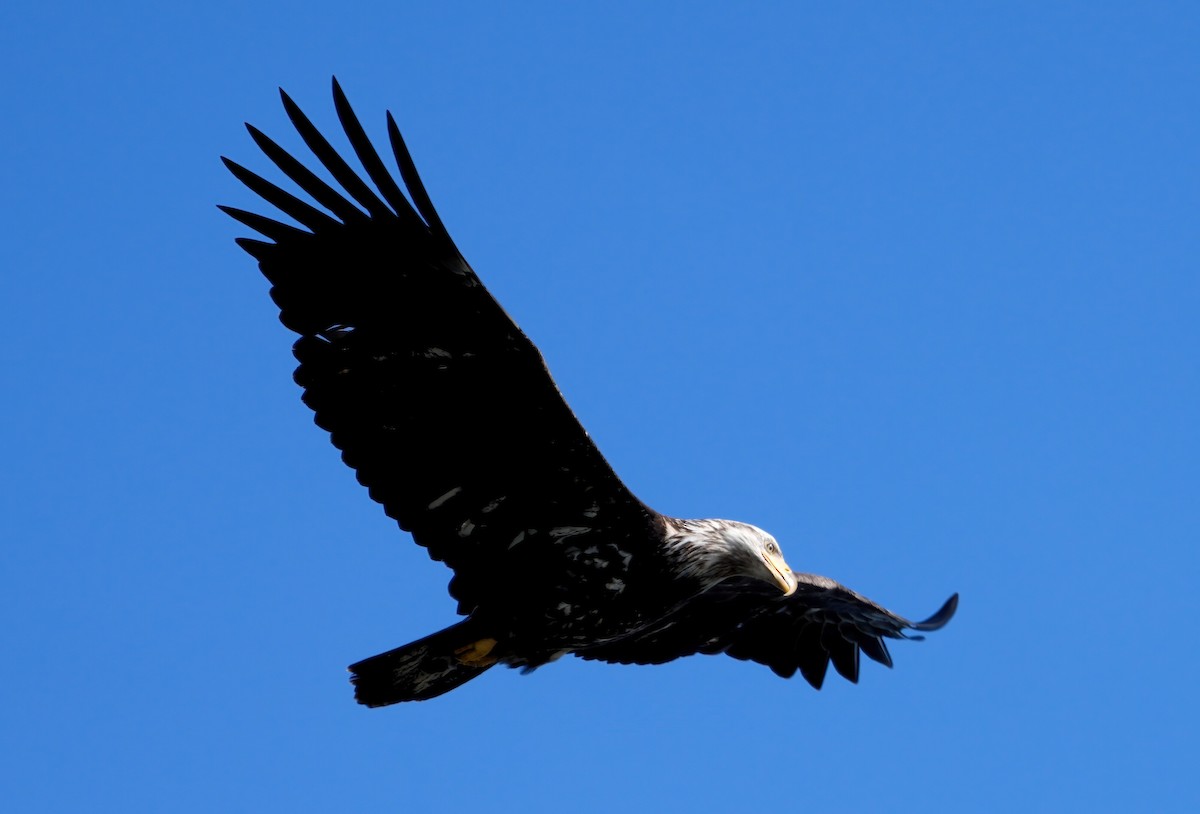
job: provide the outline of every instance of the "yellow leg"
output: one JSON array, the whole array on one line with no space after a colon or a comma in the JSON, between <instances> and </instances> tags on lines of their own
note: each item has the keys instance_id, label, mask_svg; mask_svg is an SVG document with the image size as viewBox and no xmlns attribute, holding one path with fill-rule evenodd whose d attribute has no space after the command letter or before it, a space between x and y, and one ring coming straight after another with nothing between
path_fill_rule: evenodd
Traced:
<instances>
[{"instance_id":1,"label":"yellow leg","mask_svg":"<svg viewBox=\"0 0 1200 814\"><path fill-rule=\"evenodd\" d=\"M481 668L490 666L496 663L498 659L488 656L498 643L494 638L484 638L459 648L454 651L459 662L465 665Z\"/></svg>"}]
</instances>

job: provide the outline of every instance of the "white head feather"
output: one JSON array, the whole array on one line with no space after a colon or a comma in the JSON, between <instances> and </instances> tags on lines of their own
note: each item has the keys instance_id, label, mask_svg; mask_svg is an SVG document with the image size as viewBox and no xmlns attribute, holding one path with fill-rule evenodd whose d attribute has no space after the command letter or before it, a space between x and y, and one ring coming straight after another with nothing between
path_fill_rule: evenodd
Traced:
<instances>
[{"instance_id":1,"label":"white head feather","mask_svg":"<svg viewBox=\"0 0 1200 814\"><path fill-rule=\"evenodd\" d=\"M748 577L779 585L787 595L794 591L796 584L795 577L784 561L777 542L772 535L753 525L720 519L682 520L668 520L669 531L664 543L668 552L676 560L680 577L697 580L703 591L730 577Z\"/></svg>"}]
</instances>

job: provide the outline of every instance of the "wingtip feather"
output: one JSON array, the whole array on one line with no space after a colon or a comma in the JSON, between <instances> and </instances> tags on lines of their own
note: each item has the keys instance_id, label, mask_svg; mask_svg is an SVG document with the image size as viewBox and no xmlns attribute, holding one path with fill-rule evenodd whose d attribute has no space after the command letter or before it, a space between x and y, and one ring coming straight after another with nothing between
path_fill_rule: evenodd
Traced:
<instances>
[{"instance_id":1,"label":"wingtip feather","mask_svg":"<svg viewBox=\"0 0 1200 814\"><path fill-rule=\"evenodd\" d=\"M276 248L276 244L257 240L250 238L239 237L235 239L235 243L241 248L257 260L261 262Z\"/></svg>"},{"instance_id":2,"label":"wingtip feather","mask_svg":"<svg viewBox=\"0 0 1200 814\"><path fill-rule=\"evenodd\" d=\"M935 631L945 626L953 617L957 610L959 598L957 591L948 599L938 611L926 619L911 625L911 629L922 631Z\"/></svg>"},{"instance_id":3,"label":"wingtip feather","mask_svg":"<svg viewBox=\"0 0 1200 814\"><path fill-rule=\"evenodd\" d=\"M893 662L885 642L880 638L875 636L865 635L858 642L861 651L874 661L883 665L889 668L893 668Z\"/></svg>"}]
</instances>

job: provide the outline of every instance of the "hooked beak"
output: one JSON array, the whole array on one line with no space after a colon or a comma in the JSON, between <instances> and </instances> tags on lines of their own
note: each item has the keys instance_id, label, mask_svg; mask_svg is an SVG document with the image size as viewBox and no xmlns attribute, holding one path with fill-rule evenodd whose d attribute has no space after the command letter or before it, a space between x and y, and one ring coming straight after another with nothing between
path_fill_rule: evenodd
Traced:
<instances>
[{"instance_id":1,"label":"hooked beak","mask_svg":"<svg viewBox=\"0 0 1200 814\"><path fill-rule=\"evenodd\" d=\"M785 596L791 596L796 590L798 586L798 581L795 575L780 555L766 555L765 560L772 576L783 591Z\"/></svg>"}]
</instances>

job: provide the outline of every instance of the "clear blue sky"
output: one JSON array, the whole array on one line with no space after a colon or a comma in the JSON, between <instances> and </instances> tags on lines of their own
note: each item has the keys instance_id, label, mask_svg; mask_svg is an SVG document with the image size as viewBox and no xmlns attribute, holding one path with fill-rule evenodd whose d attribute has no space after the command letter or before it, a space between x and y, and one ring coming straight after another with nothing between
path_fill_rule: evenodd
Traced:
<instances>
[{"instance_id":1,"label":"clear blue sky","mask_svg":"<svg viewBox=\"0 0 1200 814\"><path fill-rule=\"evenodd\" d=\"M3 337L0 691L0 793L7 811L829 811L1197 811L1196 591L1200 534L1200 6L1193 3L884 3L792 4L612 3L499 10L487 4L208 2L8 5L0 13ZM561 387L618 472L651 506L673 515L737 517L773 531L795 568L825 573L914 618L961 590L959 617L925 643L894 645L895 670L867 664L858 687L832 678L822 693L729 658L695 658L652 669L564 661L525 677L502 670L434 702L370 711L353 704L344 666L451 622L447 575L371 504L299 401L289 348L261 276L232 239L247 232L213 207L253 202L217 161L221 153L264 171L243 119L295 146L274 89L282 84L322 127L333 124L328 77L336 72L374 138L393 109L446 224L486 283L543 350Z\"/></svg>"}]
</instances>

